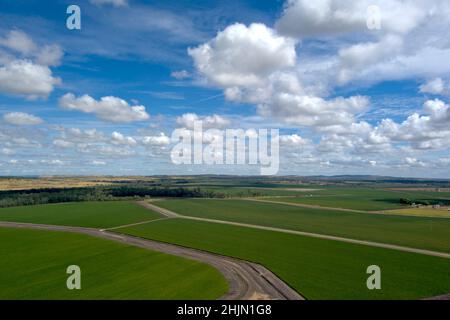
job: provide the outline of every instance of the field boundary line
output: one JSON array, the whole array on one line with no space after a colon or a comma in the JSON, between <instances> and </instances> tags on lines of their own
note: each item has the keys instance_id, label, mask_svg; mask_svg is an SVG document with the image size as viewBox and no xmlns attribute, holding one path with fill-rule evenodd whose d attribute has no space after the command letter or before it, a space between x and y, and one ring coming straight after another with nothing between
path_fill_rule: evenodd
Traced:
<instances>
[{"instance_id":1,"label":"field boundary line","mask_svg":"<svg viewBox=\"0 0 450 320\"><path fill-rule=\"evenodd\" d=\"M106 230L106 231L118 229L128 227L144 224L145 224L158 221L170 219L168 218L159 218L157 219L149 220L133 223L125 225L118 226L109 228L99 229L102 231Z\"/></svg>"},{"instance_id":2,"label":"field boundary line","mask_svg":"<svg viewBox=\"0 0 450 320\"><path fill-rule=\"evenodd\" d=\"M360 213L379 214L383 214L383 212L381 211L370 211L351 209L344 208L330 207L326 207L317 205L313 205L297 203L293 203L277 201L268 200L253 198L240 198L243 200L259 202L265 203L269 203L285 205L307 208L316 209L320 209L334 211L340 211L347 212Z\"/></svg>"},{"instance_id":3,"label":"field boundary line","mask_svg":"<svg viewBox=\"0 0 450 320\"><path fill-rule=\"evenodd\" d=\"M370 211L341 208L329 207L325 207L317 205L313 205L297 203L277 201L267 200L255 198L241 198L241 200L254 201L254 202L269 203L292 206L303 208L317 209L334 211L338 211L354 213L365 214L369 214L389 216L398 216L407 217L422 218L445 219L449 219L450 217L444 216L423 216L411 214L406 214L392 213L389 211L409 210L414 208L401 208Z\"/></svg>"},{"instance_id":4,"label":"field boundary line","mask_svg":"<svg viewBox=\"0 0 450 320\"><path fill-rule=\"evenodd\" d=\"M450 259L450 253L415 248L392 244L348 238L337 236L314 233L287 229L250 224L214 219L196 217L181 215L166 209L161 208L152 203L151 206L156 212L159 208L165 211L170 211L176 218L222 224L244 227L262 230L271 231L289 234L304 236L328 240L337 241L368 246L381 248L413 253Z\"/></svg>"}]
</instances>

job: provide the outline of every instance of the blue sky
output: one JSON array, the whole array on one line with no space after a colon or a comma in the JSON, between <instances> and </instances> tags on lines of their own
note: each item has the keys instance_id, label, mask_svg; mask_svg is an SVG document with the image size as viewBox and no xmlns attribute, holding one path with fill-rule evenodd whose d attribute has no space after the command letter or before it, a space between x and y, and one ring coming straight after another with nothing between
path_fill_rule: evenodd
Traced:
<instances>
[{"instance_id":1,"label":"blue sky","mask_svg":"<svg viewBox=\"0 0 450 320\"><path fill-rule=\"evenodd\" d=\"M253 166L174 165L170 158L172 131L180 127L190 130L194 119L207 121L210 128L280 129L280 174L314 175L319 174L365 174L449 178L450 149L450 43L446 34L450 25L450 5L443 1L360 1L322 0L312 3L305 0L268 1L175 1L102 0L68 1L0 0L0 175L104 174L129 175L217 173L258 174L258 168ZM66 9L71 3L81 7L81 30L68 30ZM380 28L370 29L367 24L369 5L376 5L379 11Z\"/></svg>"}]
</instances>

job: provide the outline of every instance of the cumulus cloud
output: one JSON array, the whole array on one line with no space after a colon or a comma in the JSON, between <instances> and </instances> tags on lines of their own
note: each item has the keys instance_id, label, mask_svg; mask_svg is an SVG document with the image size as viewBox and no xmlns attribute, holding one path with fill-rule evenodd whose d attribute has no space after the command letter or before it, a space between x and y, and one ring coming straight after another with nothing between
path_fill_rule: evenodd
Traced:
<instances>
[{"instance_id":1,"label":"cumulus cloud","mask_svg":"<svg viewBox=\"0 0 450 320\"><path fill-rule=\"evenodd\" d=\"M62 49L57 45L47 45L40 47L25 33L19 30L12 30L0 39L0 92L13 95L21 95L27 97L28 99L45 98L53 91L55 85L60 84L61 80L53 75L50 66L56 66L60 64L63 53Z\"/></svg>"},{"instance_id":2,"label":"cumulus cloud","mask_svg":"<svg viewBox=\"0 0 450 320\"><path fill-rule=\"evenodd\" d=\"M386 32L405 33L415 28L425 19L427 11L424 6L425 2L421 1L381 0L375 2L371 0L348 1L346 0L318 0L314 1L302 0L287 0L282 16L276 25L276 29L282 34L298 38L326 36L352 32L362 32L367 31L367 21L369 17L368 7L375 4L380 8L382 20L382 30Z\"/></svg>"},{"instance_id":3,"label":"cumulus cloud","mask_svg":"<svg viewBox=\"0 0 450 320\"><path fill-rule=\"evenodd\" d=\"M308 139L306 139L302 137L297 134L293 134L291 135L281 135L280 138L280 143L283 145L293 147L297 147L310 145L312 142Z\"/></svg>"},{"instance_id":4,"label":"cumulus cloud","mask_svg":"<svg viewBox=\"0 0 450 320\"><path fill-rule=\"evenodd\" d=\"M344 84L351 80L360 76L360 72L364 70L369 66L371 66L381 62L385 63L389 59L395 58L396 54L400 53L403 47L403 38L396 36L387 36L377 42L360 43L343 49L339 51L339 72L337 77L339 84Z\"/></svg>"},{"instance_id":5,"label":"cumulus cloud","mask_svg":"<svg viewBox=\"0 0 450 320\"><path fill-rule=\"evenodd\" d=\"M28 35L23 32L19 30L11 30L4 38L0 38L0 45L23 54L30 54L37 49L37 45L34 42Z\"/></svg>"},{"instance_id":6,"label":"cumulus cloud","mask_svg":"<svg viewBox=\"0 0 450 320\"><path fill-rule=\"evenodd\" d=\"M400 123L387 118L377 124L371 124L361 119L371 106L369 97L359 95L342 97L331 95L336 87L352 84L369 85L380 81L419 78L433 79L435 74L450 74L449 49L444 30L450 25L450 6L447 1L436 0L431 7L426 1L377 1L382 17L381 30L372 31L367 27L368 7L374 3L370 1L321 0L317 1L291 0L286 3L283 14L275 25L275 29L260 24L247 26L240 24L230 25L209 41L189 51L198 72L210 83L224 90L224 97L230 101L256 105L257 114L264 118L310 130L314 134L320 134L316 152L322 153L347 154L349 158L338 159L329 163L353 164L351 156L359 157L355 164L381 167L383 162L375 154L393 155L399 149L409 145L411 151L448 148L450 141L448 134L448 106L441 101L429 101L424 106L424 114L413 114ZM443 80L439 79L423 85L420 91L442 95L447 86ZM197 118L196 114L188 114L178 119L178 123L188 129ZM283 136L284 144L306 143L307 139L294 136ZM317 38L321 41L312 45L314 55L304 51L311 50L311 44L304 38ZM301 53L298 60L294 49Z\"/></svg>"},{"instance_id":7,"label":"cumulus cloud","mask_svg":"<svg viewBox=\"0 0 450 320\"><path fill-rule=\"evenodd\" d=\"M38 52L36 58L36 62L41 65L48 66L58 66L61 64L61 60L64 54L63 50L57 45L46 45Z\"/></svg>"},{"instance_id":8,"label":"cumulus cloud","mask_svg":"<svg viewBox=\"0 0 450 320\"><path fill-rule=\"evenodd\" d=\"M56 139L53 141L53 145L60 148L72 148L75 144L73 142L62 139Z\"/></svg>"},{"instance_id":9,"label":"cumulus cloud","mask_svg":"<svg viewBox=\"0 0 450 320\"><path fill-rule=\"evenodd\" d=\"M436 95L450 95L450 85L449 83L445 83L440 77L433 79L420 86L420 89L419 87L421 93L428 93Z\"/></svg>"},{"instance_id":10,"label":"cumulus cloud","mask_svg":"<svg viewBox=\"0 0 450 320\"><path fill-rule=\"evenodd\" d=\"M158 135L152 136L146 136L142 138L142 143L147 146L165 146L169 144L170 144L170 138L163 133L162 132Z\"/></svg>"},{"instance_id":11,"label":"cumulus cloud","mask_svg":"<svg viewBox=\"0 0 450 320\"><path fill-rule=\"evenodd\" d=\"M339 0L321 0L317 1L297 0L289 0L280 19L276 22L276 29L281 35L294 37L298 39L319 37L326 44L331 46L326 55L322 55L318 63L322 72L319 77L329 85L363 82L372 83L388 80L396 80L417 77L429 78L437 75L450 73L450 64L448 58L450 51L446 38L446 31L450 24L450 2L441 0L431 2L420 0L405 1L397 0L381 0L374 2L370 0L353 1ZM367 26L367 20L371 18L367 8L375 4L380 11L381 30L370 30ZM304 72L312 73L317 66L303 65Z\"/></svg>"},{"instance_id":12,"label":"cumulus cloud","mask_svg":"<svg viewBox=\"0 0 450 320\"><path fill-rule=\"evenodd\" d=\"M87 94L77 98L73 93L69 93L60 98L59 105L63 108L69 110L81 111L81 112L94 114L99 118L105 121L120 123L121 121L123 123L148 120L150 116L146 111L145 107L141 105L133 106L129 105L125 100L112 96L103 97L99 100L96 100Z\"/></svg>"},{"instance_id":13,"label":"cumulus cloud","mask_svg":"<svg viewBox=\"0 0 450 320\"><path fill-rule=\"evenodd\" d=\"M61 137L64 139L74 142L85 143L98 142L105 141L106 139L105 135L101 132L95 129L89 129L83 130L79 128L60 128L61 133Z\"/></svg>"},{"instance_id":14,"label":"cumulus cloud","mask_svg":"<svg viewBox=\"0 0 450 320\"><path fill-rule=\"evenodd\" d=\"M21 112L11 112L13 113L8 113L3 116L4 121L10 124L17 125L35 125L43 123L42 119L36 116L29 114Z\"/></svg>"},{"instance_id":15,"label":"cumulus cloud","mask_svg":"<svg viewBox=\"0 0 450 320\"><path fill-rule=\"evenodd\" d=\"M176 119L177 124L188 129L194 129L194 122L201 121L203 129L221 129L226 127L230 125L230 120L225 117L219 115L213 114L215 115L201 117L194 113L186 113Z\"/></svg>"},{"instance_id":16,"label":"cumulus cloud","mask_svg":"<svg viewBox=\"0 0 450 320\"><path fill-rule=\"evenodd\" d=\"M128 136L124 136L124 135L120 133L115 131L116 132L113 132L111 136L113 144L133 146L137 144L136 140L132 137Z\"/></svg>"},{"instance_id":17,"label":"cumulus cloud","mask_svg":"<svg viewBox=\"0 0 450 320\"><path fill-rule=\"evenodd\" d=\"M188 51L189 55L193 58L198 71L214 83L224 86L238 86L253 85L261 83L261 77L266 76L281 68L294 66L296 62L295 42L291 39L280 36L272 29L262 24L253 23L248 27L242 24L236 23L219 32L215 38L208 42L195 48L190 48Z\"/></svg>"},{"instance_id":18,"label":"cumulus cloud","mask_svg":"<svg viewBox=\"0 0 450 320\"><path fill-rule=\"evenodd\" d=\"M17 60L0 67L0 92L17 95L24 95L31 99L36 98L46 98L53 90L55 85L59 84L62 81L58 78L53 77L51 70L46 66L35 64L27 60Z\"/></svg>"},{"instance_id":19,"label":"cumulus cloud","mask_svg":"<svg viewBox=\"0 0 450 320\"><path fill-rule=\"evenodd\" d=\"M259 113L267 117L273 117L281 120L287 123L305 126L311 126L319 128L337 125L350 124L355 120L355 115L366 110L370 102L367 97L358 96L347 98L340 97L330 100L326 100L322 98L313 96L291 94L282 92L275 94L267 104L259 105Z\"/></svg>"},{"instance_id":20,"label":"cumulus cloud","mask_svg":"<svg viewBox=\"0 0 450 320\"><path fill-rule=\"evenodd\" d=\"M420 149L444 149L450 147L450 106L439 99L427 101L424 105L424 109L425 115L414 113L401 123L397 123L390 119L384 119L376 129L378 134L385 136L394 141L410 142L413 148Z\"/></svg>"}]
</instances>

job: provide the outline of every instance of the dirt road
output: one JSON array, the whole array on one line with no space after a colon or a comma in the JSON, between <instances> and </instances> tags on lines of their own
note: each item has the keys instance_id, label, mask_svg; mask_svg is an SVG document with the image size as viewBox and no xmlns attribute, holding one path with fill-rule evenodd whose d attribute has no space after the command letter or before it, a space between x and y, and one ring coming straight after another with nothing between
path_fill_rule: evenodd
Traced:
<instances>
[{"instance_id":1,"label":"dirt road","mask_svg":"<svg viewBox=\"0 0 450 320\"><path fill-rule=\"evenodd\" d=\"M329 240L338 241L369 246L414 253L450 259L450 254L448 253L434 251L407 247L384 243L380 243L371 241L361 240L328 235L307 232L285 229L273 227L269 227L258 225L219 220L187 216L178 214L174 212L159 207L153 203L146 203L145 207L168 217L174 218L194 220L215 223L231 225L251 228L263 230L273 231L304 236Z\"/></svg>"},{"instance_id":2,"label":"dirt road","mask_svg":"<svg viewBox=\"0 0 450 320\"><path fill-rule=\"evenodd\" d=\"M209 253L202 251L159 242L149 240L122 234L118 234L105 230L101 230L90 228L62 226L7 222L0 222L0 227L32 229L67 232L83 234L119 242L126 244L182 257L202 262L211 265L220 271L227 280L229 285L229 292L221 298L226 300L235 299L239 299L243 300L254 299L297 300L304 300L304 298L286 284L269 270L260 265L236 259Z\"/></svg>"},{"instance_id":3,"label":"dirt road","mask_svg":"<svg viewBox=\"0 0 450 320\"><path fill-rule=\"evenodd\" d=\"M342 208L331 207L327 207L316 205L298 203L286 202L270 200L266 200L258 198L242 198L243 200L259 202L286 205L300 207L306 208L319 209L335 211L351 212L356 213L372 213L379 214L383 212L381 211L368 211L352 209Z\"/></svg>"}]
</instances>

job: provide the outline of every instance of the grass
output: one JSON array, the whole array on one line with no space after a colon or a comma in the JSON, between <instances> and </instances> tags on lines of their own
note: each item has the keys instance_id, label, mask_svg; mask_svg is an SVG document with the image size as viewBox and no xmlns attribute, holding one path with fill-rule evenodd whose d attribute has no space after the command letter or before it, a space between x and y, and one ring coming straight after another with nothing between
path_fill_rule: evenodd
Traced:
<instances>
[{"instance_id":1,"label":"grass","mask_svg":"<svg viewBox=\"0 0 450 320\"><path fill-rule=\"evenodd\" d=\"M345 237L407 246L445 252L450 252L450 220L434 218L428 218L348 212L297 207L288 205L256 202L244 200L183 199L185 200L171 200L159 201L154 204L184 215L252 224Z\"/></svg>"},{"instance_id":2,"label":"grass","mask_svg":"<svg viewBox=\"0 0 450 320\"><path fill-rule=\"evenodd\" d=\"M412 209L408 209L390 210L386 212L386 213L398 215L407 215L411 216L428 217L446 218L450 218L450 211L447 209L442 209L420 208L410 208Z\"/></svg>"},{"instance_id":3,"label":"grass","mask_svg":"<svg viewBox=\"0 0 450 320\"><path fill-rule=\"evenodd\" d=\"M0 254L2 258L0 265L0 299L216 299L228 291L226 281L216 269L201 263L144 249L129 246L84 235L57 232L4 228L0 228ZM74 264L81 268L81 290L68 290L66 286L67 275L66 268Z\"/></svg>"},{"instance_id":4,"label":"grass","mask_svg":"<svg viewBox=\"0 0 450 320\"><path fill-rule=\"evenodd\" d=\"M255 229L180 219L172 219L120 229L117 231L159 241L163 241L256 262L266 266L308 299L418 299L443 294L450 292L450 260L422 255L312 238ZM369 291L366 286L367 275L366 268L371 265L379 265L382 271L382 290Z\"/></svg>"},{"instance_id":5,"label":"grass","mask_svg":"<svg viewBox=\"0 0 450 320\"><path fill-rule=\"evenodd\" d=\"M342 208L359 210L374 211L403 208L404 207L400 202L400 198L408 198L416 200L425 200L448 199L450 193L444 193L424 191L399 191L364 188L351 188L329 187L329 188L317 191L307 196L292 197L286 198L276 198L276 201L280 201L296 203L300 203L323 206L323 207Z\"/></svg>"},{"instance_id":6,"label":"grass","mask_svg":"<svg viewBox=\"0 0 450 320\"><path fill-rule=\"evenodd\" d=\"M316 190L312 190L309 188L285 188L263 187L236 187L214 186L201 186L206 190L222 193L229 197L253 197L254 195L266 197L292 196L301 196L307 194L312 194L318 191Z\"/></svg>"},{"instance_id":7,"label":"grass","mask_svg":"<svg viewBox=\"0 0 450 320\"><path fill-rule=\"evenodd\" d=\"M106 201L104 202L88 202L40 205L5 208L0 209L0 221L7 221L59 225L89 227L98 228L108 228L149 220L160 218L160 215L131 202Z\"/></svg>"}]
</instances>

